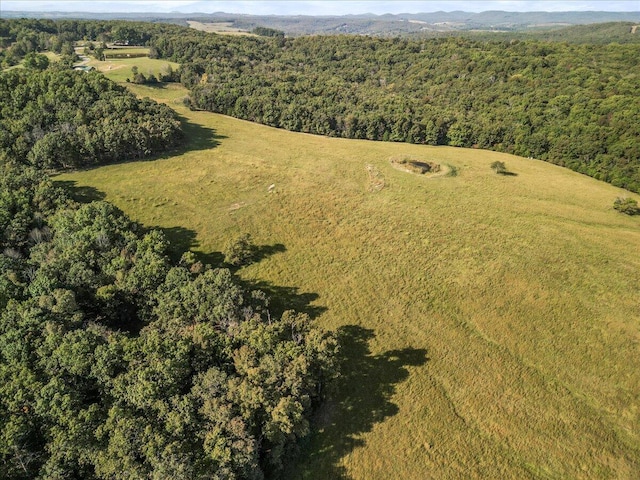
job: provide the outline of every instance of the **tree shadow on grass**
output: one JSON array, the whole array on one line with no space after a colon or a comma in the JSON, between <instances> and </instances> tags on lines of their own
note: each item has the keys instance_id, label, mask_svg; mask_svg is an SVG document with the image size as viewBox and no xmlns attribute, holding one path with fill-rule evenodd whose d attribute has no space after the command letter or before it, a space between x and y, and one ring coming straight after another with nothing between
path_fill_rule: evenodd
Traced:
<instances>
[{"instance_id":1,"label":"tree shadow on grass","mask_svg":"<svg viewBox=\"0 0 640 480\"><path fill-rule=\"evenodd\" d=\"M277 243L272 245L262 245L254 247L253 258L253 262L256 263L277 253L282 253L286 251L286 247L281 243Z\"/></svg>"},{"instance_id":2,"label":"tree shadow on grass","mask_svg":"<svg viewBox=\"0 0 640 480\"><path fill-rule=\"evenodd\" d=\"M163 90L167 89L169 83L165 82L158 82L156 83L145 83L143 84L144 86L154 90Z\"/></svg>"},{"instance_id":3,"label":"tree shadow on grass","mask_svg":"<svg viewBox=\"0 0 640 480\"><path fill-rule=\"evenodd\" d=\"M199 262L210 265L216 268L223 265L224 255L220 252L209 252L193 251L201 245L197 239L197 232L191 229L178 226L173 227L151 226L144 229L148 231L153 230L162 231L169 244L168 254L173 263L177 263L185 252L191 251Z\"/></svg>"},{"instance_id":4,"label":"tree shadow on grass","mask_svg":"<svg viewBox=\"0 0 640 480\"><path fill-rule=\"evenodd\" d=\"M229 138L225 136L216 134L215 129L196 123L189 121L185 116L177 115L181 123L184 135L184 141L176 146L166 148L165 150L143 158L125 158L121 160L107 161L96 164L82 166L59 170L68 172L77 171L87 171L97 169L109 165L114 165L137 162L150 162L158 160L167 159L190 152L196 151L213 149L219 145L221 140Z\"/></svg>"},{"instance_id":5,"label":"tree shadow on grass","mask_svg":"<svg viewBox=\"0 0 640 480\"><path fill-rule=\"evenodd\" d=\"M169 256L174 263L179 261L183 253L190 250L192 251L200 246L197 240L197 234L194 230L178 226L174 227L148 226L143 226L144 231L159 230L163 232L169 243ZM93 201L98 201L103 200L107 197L105 193L91 186L78 186L76 181L69 181L53 180L56 186L64 189L72 199L80 203L89 203ZM215 267L223 266L224 256L221 252L205 252L194 251L195 258L204 264L209 264ZM275 251L285 251L277 249L285 246L277 244L273 246L268 246L258 247L264 252L263 259L272 248L275 253Z\"/></svg>"},{"instance_id":6,"label":"tree shadow on grass","mask_svg":"<svg viewBox=\"0 0 640 480\"><path fill-rule=\"evenodd\" d=\"M68 181L54 180L54 185L65 190L73 200L79 203L89 203L93 201L105 200L106 195L105 193L91 186L78 186L76 181Z\"/></svg>"},{"instance_id":7,"label":"tree shadow on grass","mask_svg":"<svg viewBox=\"0 0 640 480\"><path fill-rule=\"evenodd\" d=\"M270 282L262 281L252 281L237 279L243 288L248 291L259 290L263 291L267 296L269 300L268 310L271 316L280 317L286 310L293 310L300 313L305 313L312 319L316 318L327 310L326 307L318 305L312 305L312 303L319 298L319 294L308 292L300 292L298 287L284 286L276 285Z\"/></svg>"},{"instance_id":8,"label":"tree shadow on grass","mask_svg":"<svg viewBox=\"0 0 640 480\"><path fill-rule=\"evenodd\" d=\"M221 140L229 138L225 136L216 134L215 129L191 121L182 115L176 114L181 123L184 136L184 142L155 155L141 159L133 159L122 162L113 162L116 163L125 163L138 161L154 161L160 159L167 159L190 152L213 149L219 145Z\"/></svg>"},{"instance_id":9,"label":"tree shadow on grass","mask_svg":"<svg viewBox=\"0 0 640 480\"><path fill-rule=\"evenodd\" d=\"M332 393L317 413L314 420L314 432L308 440L295 464L286 471L283 478L310 479L348 479L347 471L338 462L357 447L364 445L361 435L372 430L374 425L398 413L398 407L391 400L399 383L407 379L409 373L406 367L423 365L429 360L425 349L408 348L388 351L380 354L372 354L369 346L375 335L373 331L353 324L339 328L341 376L333 386Z\"/></svg>"},{"instance_id":10,"label":"tree shadow on grass","mask_svg":"<svg viewBox=\"0 0 640 480\"><path fill-rule=\"evenodd\" d=\"M182 115L178 115L178 117L181 122L186 141L182 147L178 147L178 153L184 153L188 151L213 149L221 143L219 141L229 137L216 134L215 129L196 123L192 122Z\"/></svg>"}]
</instances>

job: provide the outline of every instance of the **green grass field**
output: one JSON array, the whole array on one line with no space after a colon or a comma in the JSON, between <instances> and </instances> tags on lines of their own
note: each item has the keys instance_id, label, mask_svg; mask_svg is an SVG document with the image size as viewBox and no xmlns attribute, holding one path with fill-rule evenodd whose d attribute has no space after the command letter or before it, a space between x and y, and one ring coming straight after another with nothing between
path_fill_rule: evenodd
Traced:
<instances>
[{"instance_id":1,"label":"green grass field","mask_svg":"<svg viewBox=\"0 0 640 480\"><path fill-rule=\"evenodd\" d=\"M102 72L117 82L125 82L127 78L131 79L133 76L131 69L133 66L137 66L140 73L146 75L153 74L157 76L164 69L168 66L175 70L179 67L179 64L165 60L153 59L146 57L128 58L108 59L105 61L99 61L92 57L86 64L93 67Z\"/></svg>"},{"instance_id":2,"label":"green grass field","mask_svg":"<svg viewBox=\"0 0 640 480\"><path fill-rule=\"evenodd\" d=\"M57 54L53 52L47 51L43 52L40 52L48 58L50 62L54 62L59 61L61 57ZM22 59L19 63L10 67L5 68L0 70L4 71L8 71L17 68L24 68L24 67Z\"/></svg>"},{"instance_id":3,"label":"green grass field","mask_svg":"<svg viewBox=\"0 0 640 480\"><path fill-rule=\"evenodd\" d=\"M551 164L487 151L327 138L283 131L205 112L190 112L181 105L186 91L176 85L152 88L130 85L136 93L167 102L183 116L189 137L189 147L154 160L120 164L57 176L86 197L106 198L145 226L162 228L180 248L189 247L214 260L230 239L247 231L261 247L263 259L238 273L313 315L322 326L339 331L343 344L344 375L316 419L316 429L286 477L306 479L523 479L528 478L633 479L640 471L640 217L629 217L612 210L617 196L637 196ZM421 176L394 168L389 159L402 156L453 167L457 175ZM488 165L503 160L512 176L496 175ZM118 72L106 72L120 81Z\"/></svg>"}]
</instances>

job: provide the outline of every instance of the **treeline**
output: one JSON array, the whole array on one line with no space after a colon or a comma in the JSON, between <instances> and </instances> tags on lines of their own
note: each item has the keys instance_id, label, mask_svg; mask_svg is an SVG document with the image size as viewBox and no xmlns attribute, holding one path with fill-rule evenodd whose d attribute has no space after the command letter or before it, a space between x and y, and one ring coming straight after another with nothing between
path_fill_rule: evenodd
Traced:
<instances>
[{"instance_id":1,"label":"treeline","mask_svg":"<svg viewBox=\"0 0 640 480\"><path fill-rule=\"evenodd\" d=\"M134 95L97 72L85 73L54 66L42 71L27 69L15 69L0 73L0 96L3 100L0 116L0 161L24 163L43 169L53 169L89 166L111 161L143 158L163 151L182 142L183 136L180 123L174 111L167 106L148 99L138 100Z\"/></svg>"},{"instance_id":2,"label":"treeline","mask_svg":"<svg viewBox=\"0 0 640 480\"><path fill-rule=\"evenodd\" d=\"M337 375L335 336L319 329L305 313L270 311L268 296L241 283L228 269L199 263L189 251L177 262L170 261L168 243L160 231L146 231L106 201L77 205L45 175L44 169L92 165L113 160L137 158L162 151L182 140L180 124L170 107L139 99L98 73L75 72L57 65L39 65L40 55L30 51L33 62L24 62L28 68L0 73L0 295L0 478L8 480L66 478L99 479L259 479L277 474L296 448L298 440L309 433L311 409L321 400L326 383Z\"/></svg>"},{"instance_id":3,"label":"treeline","mask_svg":"<svg viewBox=\"0 0 640 480\"><path fill-rule=\"evenodd\" d=\"M473 39L489 41L518 39L519 40L535 40L549 42L559 42L593 44L609 44L613 43L624 44L631 43L640 44L640 32L637 28L637 22L625 22L619 21L582 25L573 25L560 28L556 27L550 27L501 32L478 31L456 32L458 36L468 36ZM424 35L429 36L425 31Z\"/></svg>"},{"instance_id":4,"label":"treeline","mask_svg":"<svg viewBox=\"0 0 640 480\"><path fill-rule=\"evenodd\" d=\"M251 34L252 33L259 36L270 37L280 37L282 38L286 35L283 31L267 27L257 26L251 30Z\"/></svg>"},{"instance_id":5,"label":"treeline","mask_svg":"<svg viewBox=\"0 0 640 480\"><path fill-rule=\"evenodd\" d=\"M193 108L209 110L285 129L340 137L492 149L546 160L634 191L640 191L640 105L638 68L640 45L574 45L528 41L483 42L460 38L429 40L380 39L348 36L305 37L279 40L217 36L185 31L183 35L163 35L150 40L158 55L182 63L182 82L192 90L190 98Z\"/></svg>"}]
</instances>

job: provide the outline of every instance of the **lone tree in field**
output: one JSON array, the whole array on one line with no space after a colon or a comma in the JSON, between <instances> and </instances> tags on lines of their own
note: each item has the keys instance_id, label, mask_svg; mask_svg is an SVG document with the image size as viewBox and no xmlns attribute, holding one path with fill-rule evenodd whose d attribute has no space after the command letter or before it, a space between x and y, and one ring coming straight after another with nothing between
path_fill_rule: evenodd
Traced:
<instances>
[{"instance_id":1,"label":"lone tree in field","mask_svg":"<svg viewBox=\"0 0 640 480\"><path fill-rule=\"evenodd\" d=\"M505 163L500 161L494 161L490 166L495 172L497 174L504 174L508 171L507 170Z\"/></svg>"},{"instance_id":2,"label":"lone tree in field","mask_svg":"<svg viewBox=\"0 0 640 480\"><path fill-rule=\"evenodd\" d=\"M614 202L614 209L622 213L629 215L636 215L640 214L640 208L638 207L638 203L635 199L629 198L618 197Z\"/></svg>"},{"instance_id":3,"label":"lone tree in field","mask_svg":"<svg viewBox=\"0 0 640 480\"><path fill-rule=\"evenodd\" d=\"M225 262L231 266L238 267L246 265L252 261L255 251L255 246L252 242L251 235L247 233L237 238L237 239L228 245L225 252Z\"/></svg>"}]
</instances>

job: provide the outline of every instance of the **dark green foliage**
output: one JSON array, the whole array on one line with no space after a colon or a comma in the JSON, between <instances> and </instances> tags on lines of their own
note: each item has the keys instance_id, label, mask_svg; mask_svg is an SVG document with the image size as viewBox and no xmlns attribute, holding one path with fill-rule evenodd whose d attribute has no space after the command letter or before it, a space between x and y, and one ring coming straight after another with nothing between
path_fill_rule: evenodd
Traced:
<instances>
[{"instance_id":1,"label":"dark green foliage","mask_svg":"<svg viewBox=\"0 0 640 480\"><path fill-rule=\"evenodd\" d=\"M573 43L607 44L615 42L620 44L631 43L640 43L640 34L636 28L637 22L607 22L605 23L583 25L575 25L562 28L548 29L536 32L527 32L522 35L524 38L528 37L542 39L546 41L557 41Z\"/></svg>"},{"instance_id":2,"label":"dark green foliage","mask_svg":"<svg viewBox=\"0 0 640 480\"><path fill-rule=\"evenodd\" d=\"M179 72L174 71L170 64L168 64L162 68L158 80L161 82L180 82L180 77Z\"/></svg>"},{"instance_id":3,"label":"dark green foliage","mask_svg":"<svg viewBox=\"0 0 640 480\"><path fill-rule=\"evenodd\" d=\"M460 38L414 39L332 36L293 38L245 37L206 34L174 25L126 22L21 20L0 21L0 36L9 47L1 52L3 64L14 64L28 52L46 50L61 51L74 40L115 41L149 45L155 58L166 58L182 63L180 71L167 75L193 90L188 105L292 130L335 136L429 144L487 148L550 161L633 191L640 191L640 152L637 140L640 136L638 78L633 73L637 68L640 44L594 44L640 35L631 33L633 24L614 23L545 32L538 35L587 43L575 45L519 39L492 34L483 41ZM77 147L64 132L44 141L45 152L50 144L60 144L60 151L72 156ZM585 30L595 32L593 39L586 38Z\"/></svg>"},{"instance_id":4,"label":"dark green foliage","mask_svg":"<svg viewBox=\"0 0 640 480\"><path fill-rule=\"evenodd\" d=\"M252 242L250 234L243 234L228 245L225 252L225 262L229 265L236 267L245 265L251 262L255 254L256 247Z\"/></svg>"},{"instance_id":5,"label":"dark green foliage","mask_svg":"<svg viewBox=\"0 0 640 480\"><path fill-rule=\"evenodd\" d=\"M284 38L285 34L283 31L271 28L263 27L259 26L252 29L251 33L259 36L270 37L277 37Z\"/></svg>"},{"instance_id":6,"label":"dark green foliage","mask_svg":"<svg viewBox=\"0 0 640 480\"><path fill-rule=\"evenodd\" d=\"M1 115L0 132L0 344L0 478L165 479L259 479L280 469L298 439L308 434L311 409L320 398L323 384L335 376L336 338L316 328L308 316L287 312L279 318L270 315L263 292L243 290L229 271L201 264L189 253L175 266L168 260L166 240L160 231L145 232L108 202L96 202L80 206L69 201L40 170L149 155L176 143L180 137L179 121L169 107L135 97L97 73L88 74L56 69L6 72L0 76ZM252 249L249 238L237 254L241 262L247 261L245 248ZM77 21L71 25L75 35L87 25ZM45 28L52 24L35 22L30 28ZM162 76L175 79L176 73L169 69ZM129 39L133 32L118 31Z\"/></svg>"},{"instance_id":7,"label":"dark green foliage","mask_svg":"<svg viewBox=\"0 0 640 480\"><path fill-rule=\"evenodd\" d=\"M228 270L201 265L187 254L177 267L167 259L167 243L159 231L144 232L108 202L95 202L81 206L69 203L46 177L32 170L5 169L0 186L0 218L4 253L0 253L0 478L7 479L65 478L104 479L192 478L257 479L280 468L292 444L309 432L309 415L324 382L335 375L335 337L319 330L306 315L287 312L277 319L269 315L262 295L243 290ZM36 223L41 234L33 234Z\"/></svg>"},{"instance_id":8,"label":"dark green foliage","mask_svg":"<svg viewBox=\"0 0 640 480\"><path fill-rule=\"evenodd\" d=\"M139 84L143 84L147 83L147 79L145 75L139 72L137 73L135 73L133 77L133 83Z\"/></svg>"},{"instance_id":9,"label":"dark green foliage","mask_svg":"<svg viewBox=\"0 0 640 480\"><path fill-rule=\"evenodd\" d=\"M503 174L508 171L507 170L505 163L500 161L495 161L489 166L498 174Z\"/></svg>"},{"instance_id":10,"label":"dark green foliage","mask_svg":"<svg viewBox=\"0 0 640 480\"><path fill-rule=\"evenodd\" d=\"M74 41L85 41L98 42L100 46L94 49L90 48L90 54L101 60L104 58L104 51L107 42L132 45L146 45L152 36L168 31L175 32L176 26L163 24L155 25L136 22L91 20L93 21L62 20L58 21L20 18L8 20L0 19L0 66L3 68L17 64L27 54L33 52L51 51L78 61L74 48Z\"/></svg>"},{"instance_id":11,"label":"dark green foliage","mask_svg":"<svg viewBox=\"0 0 640 480\"><path fill-rule=\"evenodd\" d=\"M44 70L48 67L49 63L48 59L45 55L34 53L36 52L31 52L26 54L23 61L23 64L26 68L40 70Z\"/></svg>"},{"instance_id":12,"label":"dark green foliage","mask_svg":"<svg viewBox=\"0 0 640 480\"><path fill-rule=\"evenodd\" d=\"M628 215L636 215L640 214L640 208L638 207L638 203L635 199L624 197L618 197L614 202L613 206L615 210Z\"/></svg>"},{"instance_id":13,"label":"dark green foliage","mask_svg":"<svg viewBox=\"0 0 640 480\"><path fill-rule=\"evenodd\" d=\"M105 48L101 46L99 46L93 50L91 54L98 60L100 61L104 61L105 57L104 52Z\"/></svg>"},{"instance_id":14,"label":"dark green foliage","mask_svg":"<svg viewBox=\"0 0 640 480\"><path fill-rule=\"evenodd\" d=\"M43 240L47 240L50 234L46 232L45 218L67 203L67 198L63 191L55 188L47 176L31 168L18 169L6 164L0 171L0 251L9 250L19 250L21 258L26 255L26 248Z\"/></svg>"},{"instance_id":15,"label":"dark green foliage","mask_svg":"<svg viewBox=\"0 0 640 480\"><path fill-rule=\"evenodd\" d=\"M139 100L132 94L97 72L75 72L60 67L39 72L22 70L14 70L0 74L0 98L4 99L0 116L0 155L14 162L26 162L38 168L63 168L93 165L105 162L146 157L162 151L181 142L182 136L180 123L175 114L170 108L147 99Z\"/></svg>"}]
</instances>

